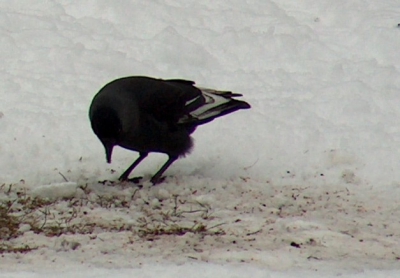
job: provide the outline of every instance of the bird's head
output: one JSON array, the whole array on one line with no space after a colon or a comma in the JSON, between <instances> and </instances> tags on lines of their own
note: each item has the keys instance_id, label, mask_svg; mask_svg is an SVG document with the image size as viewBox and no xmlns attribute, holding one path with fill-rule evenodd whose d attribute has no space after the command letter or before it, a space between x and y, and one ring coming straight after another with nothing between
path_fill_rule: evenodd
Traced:
<instances>
[{"instance_id":1,"label":"bird's head","mask_svg":"<svg viewBox=\"0 0 400 278\"><path fill-rule=\"evenodd\" d=\"M91 120L92 129L102 143L105 149L107 163L111 162L112 151L114 146L118 144L122 131L122 124L117 112L113 109L108 107L100 107L95 109L90 118Z\"/></svg>"}]
</instances>

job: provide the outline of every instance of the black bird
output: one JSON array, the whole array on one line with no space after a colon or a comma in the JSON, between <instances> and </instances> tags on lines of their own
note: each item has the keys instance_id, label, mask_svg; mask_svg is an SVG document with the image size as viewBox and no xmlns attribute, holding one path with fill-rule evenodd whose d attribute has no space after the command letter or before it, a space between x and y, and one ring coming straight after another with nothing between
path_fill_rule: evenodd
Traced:
<instances>
[{"instance_id":1,"label":"black bird","mask_svg":"<svg viewBox=\"0 0 400 278\"><path fill-rule=\"evenodd\" d=\"M151 179L152 184L156 184L161 181L161 177L164 172L177 158L189 153L193 145L190 134L194 132L197 126L207 123L218 117L231 113L237 110L251 108L247 102L232 99L241 95L230 92L194 87L195 82L177 79L165 80L139 76L131 76L118 79L106 84L95 96L91 104L89 113L92 129L104 146L108 163L110 163L113 147L117 145L127 149L139 152L139 157L126 170L118 180L128 180L129 173L151 152L167 153L169 159Z\"/></svg>"}]
</instances>

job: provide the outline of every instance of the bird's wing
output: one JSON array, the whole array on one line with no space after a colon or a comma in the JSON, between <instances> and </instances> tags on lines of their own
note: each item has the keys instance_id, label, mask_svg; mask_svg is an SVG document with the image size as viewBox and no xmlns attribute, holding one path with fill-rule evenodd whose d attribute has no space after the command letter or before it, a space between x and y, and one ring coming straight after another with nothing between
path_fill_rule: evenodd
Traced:
<instances>
[{"instance_id":1,"label":"bird's wing","mask_svg":"<svg viewBox=\"0 0 400 278\"><path fill-rule=\"evenodd\" d=\"M167 122L171 127L177 124L181 125L194 126L203 124L213 120L213 119L233 112L240 109L246 109L250 108L250 104L233 98L242 95L226 91L219 91L210 89L194 87L194 81L176 79L166 80L147 78L143 77L135 80L135 88L138 105L141 111L161 122Z\"/></svg>"},{"instance_id":2,"label":"bird's wing","mask_svg":"<svg viewBox=\"0 0 400 278\"><path fill-rule=\"evenodd\" d=\"M243 101L237 100L232 97L243 96L240 94L238 94L227 91L219 91L211 89L203 88L198 88L201 92L202 103L199 103L191 109L188 114L180 118L179 121L180 124L193 124L200 125L211 121L216 118L233 112L240 109L246 109L251 108L249 104Z\"/></svg>"},{"instance_id":3,"label":"bird's wing","mask_svg":"<svg viewBox=\"0 0 400 278\"><path fill-rule=\"evenodd\" d=\"M153 117L159 121L164 121L173 124L178 123L179 119L190 113L190 111L200 106L204 103L204 99L200 90L192 85L195 83L191 81L177 79L169 80L154 79L150 82L143 83L139 94L137 94L138 105L142 111Z\"/></svg>"}]
</instances>

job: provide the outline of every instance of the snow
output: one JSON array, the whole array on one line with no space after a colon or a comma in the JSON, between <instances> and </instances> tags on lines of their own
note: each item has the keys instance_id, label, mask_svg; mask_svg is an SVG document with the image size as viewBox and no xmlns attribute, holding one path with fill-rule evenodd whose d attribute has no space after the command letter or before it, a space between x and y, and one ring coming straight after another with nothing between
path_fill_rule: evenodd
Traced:
<instances>
[{"instance_id":1,"label":"snow","mask_svg":"<svg viewBox=\"0 0 400 278\"><path fill-rule=\"evenodd\" d=\"M28 253L2 253L0 260L0 277L179 277L399 277L400 195L400 138L399 57L400 37L398 1L344 1L312 0L300 1L203 1L179 0L158 1L122 0L117 1L31 0L28 5L20 1L0 1L0 81L2 85L0 92L0 201L14 201L22 196L25 203L39 197L43 203L38 210L23 211L24 204L16 202L11 205L23 222L18 228L20 235L7 243L36 248ZM132 184L113 182L138 155L118 147L114 152L112 165L106 164L104 150L91 129L87 113L92 97L103 85L116 78L130 75L146 75L163 78L183 78L196 81L199 86L242 93L253 109L235 113L198 128L194 135L195 147L192 153L172 165L163 184L152 187L148 180L166 160L165 155L151 154L133 173L145 176L142 189ZM199 228L206 226L206 231L156 235L143 233L163 228ZM65 231L58 235L56 230L34 233L34 225L43 228L60 226Z\"/></svg>"}]
</instances>

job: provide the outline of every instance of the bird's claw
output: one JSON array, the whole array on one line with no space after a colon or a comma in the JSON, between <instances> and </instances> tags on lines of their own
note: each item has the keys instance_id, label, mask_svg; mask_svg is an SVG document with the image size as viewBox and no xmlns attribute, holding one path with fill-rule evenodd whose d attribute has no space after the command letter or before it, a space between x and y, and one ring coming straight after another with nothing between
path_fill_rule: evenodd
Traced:
<instances>
[{"instance_id":1,"label":"bird's claw","mask_svg":"<svg viewBox=\"0 0 400 278\"><path fill-rule=\"evenodd\" d=\"M138 176L140 177L128 178L120 177L119 180L123 182L126 181L126 182L130 182L136 184L138 184L143 177L142 177Z\"/></svg>"},{"instance_id":2,"label":"bird's claw","mask_svg":"<svg viewBox=\"0 0 400 278\"><path fill-rule=\"evenodd\" d=\"M136 177L132 178L126 180L129 182L131 182L137 184L141 181L142 178L143 180L143 177L139 176L140 177Z\"/></svg>"},{"instance_id":3,"label":"bird's claw","mask_svg":"<svg viewBox=\"0 0 400 278\"><path fill-rule=\"evenodd\" d=\"M151 181L153 185L153 186L163 182L164 181L166 177L164 176L162 177L155 177L151 178L150 182Z\"/></svg>"}]
</instances>

